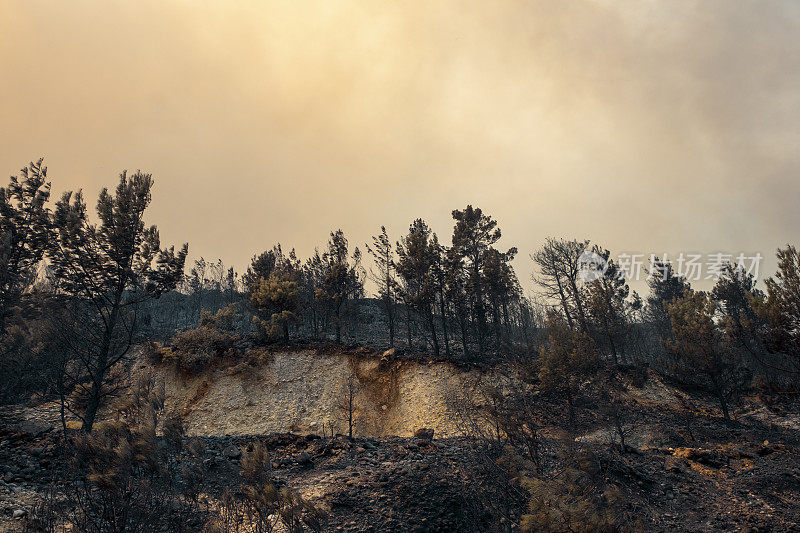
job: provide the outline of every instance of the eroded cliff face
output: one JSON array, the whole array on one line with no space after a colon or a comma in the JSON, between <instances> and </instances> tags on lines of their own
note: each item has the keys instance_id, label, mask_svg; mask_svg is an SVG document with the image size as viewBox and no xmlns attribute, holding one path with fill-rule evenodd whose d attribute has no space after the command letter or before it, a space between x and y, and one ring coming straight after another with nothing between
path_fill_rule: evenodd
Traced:
<instances>
[{"instance_id":1,"label":"eroded cliff face","mask_svg":"<svg viewBox=\"0 0 800 533\"><path fill-rule=\"evenodd\" d=\"M422 363L336 354L321 355L313 351L288 351L266 355L258 365L242 364L196 377L182 376L169 367L158 370L165 383L168 409L176 409L183 414L185 429L189 435L235 435L286 432L326 434L347 432L349 384L352 380L354 393L354 433L360 436L410 436L418 428L433 428L439 437L464 434L454 394L474 387L483 378L477 371L464 371L446 363Z\"/></svg>"}]
</instances>

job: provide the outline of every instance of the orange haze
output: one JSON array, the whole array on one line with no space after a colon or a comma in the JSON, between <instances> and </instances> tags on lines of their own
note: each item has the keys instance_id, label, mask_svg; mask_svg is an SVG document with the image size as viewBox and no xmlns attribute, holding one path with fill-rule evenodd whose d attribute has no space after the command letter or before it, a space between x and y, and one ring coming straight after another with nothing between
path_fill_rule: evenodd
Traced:
<instances>
[{"instance_id":1,"label":"orange haze","mask_svg":"<svg viewBox=\"0 0 800 533\"><path fill-rule=\"evenodd\" d=\"M791 1L669 0L485 1L406 2L281 0L250 2L5 0L0 6L0 168L8 176L32 159L45 156L56 191L83 187L92 198L103 185L113 185L121 169L152 171L157 183L148 221L159 224L164 242L189 242L193 257L221 258L243 270L250 256L279 241L306 257L335 227L342 227L353 244L362 245L384 223L395 239L415 217L424 217L447 242L451 229L450 210L472 203L499 219L506 245L520 247L516 267L525 286L532 270L528 255L549 235L590 238L617 252L763 252L771 272L775 247L800 240L800 5Z\"/></svg>"}]
</instances>

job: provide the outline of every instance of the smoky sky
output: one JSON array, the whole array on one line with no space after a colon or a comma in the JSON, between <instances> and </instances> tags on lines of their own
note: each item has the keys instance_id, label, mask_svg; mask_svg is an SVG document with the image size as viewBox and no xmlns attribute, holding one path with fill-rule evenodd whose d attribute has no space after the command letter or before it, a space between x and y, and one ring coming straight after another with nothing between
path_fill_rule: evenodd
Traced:
<instances>
[{"instance_id":1,"label":"smoky sky","mask_svg":"<svg viewBox=\"0 0 800 533\"><path fill-rule=\"evenodd\" d=\"M450 212L471 202L497 219L503 232L502 246L520 248L515 266L526 288L533 268L528 257L548 235L591 239L615 252L760 252L771 259L761 266L771 272L775 248L799 240L800 158L800 4L788 1L670 0L479 1L407 2L277 0L260 2L6 0L0 6L0 169L9 176L31 160L44 155L55 191L80 188L92 199L103 186L113 186L121 169L152 172L156 183L147 221L159 225L164 243L189 241L192 257L220 258L242 270L252 255L279 242L306 257L338 227L359 247L384 224L396 240L414 218L423 217L446 242L453 228Z\"/></svg>"}]
</instances>

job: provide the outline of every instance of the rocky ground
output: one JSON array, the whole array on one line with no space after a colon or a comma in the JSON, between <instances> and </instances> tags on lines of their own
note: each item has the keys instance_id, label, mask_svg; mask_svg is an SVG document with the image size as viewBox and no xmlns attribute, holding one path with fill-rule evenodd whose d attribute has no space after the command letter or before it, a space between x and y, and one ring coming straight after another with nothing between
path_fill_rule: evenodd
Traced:
<instances>
[{"instance_id":1,"label":"rocky ground","mask_svg":"<svg viewBox=\"0 0 800 533\"><path fill-rule=\"evenodd\" d=\"M800 428L797 398L749 396L736 406L737 422L724 423L710 398L668 384L651 374L625 382L625 432L629 449L623 454L600 407L604 399L588 396L577 404L577 423L567 430L563 404L542 398L538 409L542 454L555 472L567 465L559 450L578 449L593 452L603 482L618 486L622 494L623 513L646 531L800 531ZM203 462L206 472L202 497L213 504L225 490L238 490L242 450L260 440L269 453L269 475L278 486L292 487L326 513L325 531L515 531L524 507L515 502L501 509L503 499L486 474L493 469L485 444L471 438L434 435L434 439L382 436L347 438L281 432L264 435L200 435L205 447ZM55 404L0 409L0 531L23 531L30 514L51 485L63 479L65 460L60 454L60 425Z\"/></svg>"},{"instance_id":2,"label":"rocky ground","mask_svg":"<svg viewBox=\"0 0 800 533\"><path fill-rule=\"evenodd\" d=\"M237 484L242 450L255 441L263 441L270 455L271 475L278 486L291 486L327 512L326 531L484 531L476 499L475 464L481 445L468 439L364 438L322 438L312 435L277 434L269 436L203 437L206 448L204 462L208 472L204 493L210 500ZM796 435L780 429L740 425L731 429L713 420L696 422L695 443L619 453L615 448L598 443L580 444L593 449L602 462L604 475L624 491L627 509L649 531L800 531L800 458ZM0 435L0 531L21 530L31 509L61 471L57 433L34 426L6 426ZM512 532L521 508L510 512Z\"/></svg>"}]
</instances>

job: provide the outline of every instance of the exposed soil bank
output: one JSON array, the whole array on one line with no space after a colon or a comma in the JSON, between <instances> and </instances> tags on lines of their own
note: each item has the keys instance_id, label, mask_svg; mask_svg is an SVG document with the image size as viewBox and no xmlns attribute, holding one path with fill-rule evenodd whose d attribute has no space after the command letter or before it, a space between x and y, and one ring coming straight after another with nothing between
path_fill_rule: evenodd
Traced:
<instances>
[{"instance_id":1,"label":"exposed soil bank","mask_svg":"<svg viewBox=\"0 0 800 533\"><path fill-rule=\"evenodd\" d=\"M457 417L449 400L453 392L472 386L479 378L477 371L466 371L445 363L423 363L359 357L343 354L319 354L310 350L271 353L260 365L241 364L230 368L218 369L199 377L182 376L168 367L157 370L165 382L168 409L176 409L183 413L186 432L191 435L218 435L267 434L276 432L315 433L347 432L347 407L348 383L352 375L355 390L354 433L361 436L408 436L421 427L433 428L438 436L459 435Z\"/></svg>"}]
</instances>

